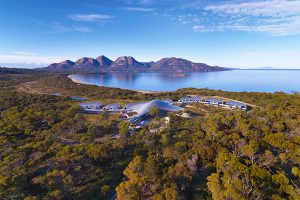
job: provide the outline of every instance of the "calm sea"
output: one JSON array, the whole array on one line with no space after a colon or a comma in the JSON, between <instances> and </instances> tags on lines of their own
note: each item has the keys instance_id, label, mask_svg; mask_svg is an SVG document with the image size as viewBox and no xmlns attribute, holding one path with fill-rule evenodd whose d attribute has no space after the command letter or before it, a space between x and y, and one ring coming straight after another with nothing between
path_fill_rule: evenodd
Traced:
<instances>
[{"instance_id":1,"label":"calm sea","mask_svg":"<svg viewBox=\"0 0 300 200\"><path fill-rule=\"evenodd\" d=\"M190 87L199 88L205 88L218 90L233 91L267 92L277 92L282 91L287 93L298 92L300 91L300 70L234 70L230 71L198 73L173 74L167 73L118 73L96 74L78 74L72 75L69 77L82 83L95 85L129 89L134 90L157 91L173 91L180 88L186 88Z\"/></svg>"}]
</instances>

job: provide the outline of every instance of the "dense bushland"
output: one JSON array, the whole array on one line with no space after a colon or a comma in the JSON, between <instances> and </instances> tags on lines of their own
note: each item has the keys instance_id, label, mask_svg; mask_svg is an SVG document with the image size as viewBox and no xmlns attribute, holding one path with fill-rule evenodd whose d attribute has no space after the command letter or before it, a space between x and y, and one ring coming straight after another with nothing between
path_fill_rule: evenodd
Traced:
<instances>
[{"instance_id":1,"label":"dense bushland","mask_svg":"<svg viewBox=\"0 0 300 200\"><path fill-rule=\"evenodd\" d=\"M2 79L11 75L0 75L0 83L7 86L0 89L0 199L107 199L115 194L117 199L259 199L300 199L300 96L281 93L272 94L266 93L236 93L210 90L184 89L171 93L143 94L132 91L84 85L73 83L63 75L31 76L27 74L13 74L14 78ZM56 88L69 94L82 95L95 99L141 100L157 98L171 98L176 99L186 94L215 95L241 100L256 105L251 112L202 107L207 111L195 111L195 118L191 119L182 118L170 113L170 123L161 129L156 129L157 125L164 124L159 116L153 116L153 122L134 134L129 135L128 124L120 120L118 116L105 113L91 116L82 114L76 103L65 98L56 96L20 93L13 89L17 84L33 80L52 88ZM120 134L120 140L111 136Z\"/></svg>"}]
</instances>

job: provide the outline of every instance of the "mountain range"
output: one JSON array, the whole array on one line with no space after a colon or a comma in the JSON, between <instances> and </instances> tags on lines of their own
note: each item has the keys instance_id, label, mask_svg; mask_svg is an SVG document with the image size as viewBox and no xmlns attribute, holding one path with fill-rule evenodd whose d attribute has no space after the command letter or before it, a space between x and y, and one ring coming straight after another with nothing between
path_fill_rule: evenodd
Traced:
<instances>
[{"instance_id":1,"label":"mountain range","mask_svg":"<svg viewBox=\"0 0 300 200\"><path fill-rule=\"evenodd\" d=\"M170 58L164 58L156 62L140 62L135 59L131 56L125 56L119 57L114 61L102 55L96 58L83 57L75 62L68 60L59 63L55 63L43 69L45 70L52 71L67 72L65 71L88 72L106 72L110 71L123 72L145 72L149 71L156 72L202 72L221 71L228 70L228 69L216 66L212 66L202 63L194 63L190 61L184 59L172 57Z\"/></svg>"}]
</instances>

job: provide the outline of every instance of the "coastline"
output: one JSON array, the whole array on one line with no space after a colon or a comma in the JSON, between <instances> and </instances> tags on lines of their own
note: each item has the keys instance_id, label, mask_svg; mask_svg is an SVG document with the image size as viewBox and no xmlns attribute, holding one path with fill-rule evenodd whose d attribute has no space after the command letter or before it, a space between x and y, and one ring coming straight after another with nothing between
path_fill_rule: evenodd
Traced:
<instances>
[{"instance_id":1,"label":"coastline","mask_svg":"<svg viewBox=\"0 0 300 200\"><path fill-rule=\"evenodd\" d=\"M77 79L71 76L74 76L72 75L68 75L67 77L73 81L73 82L81 84L86 84Z\"/></svg>"},{"instance_id":2,"label":"coastline","mask_svg":"<svg viewBox=\"0 0 300 200\"><path fill-rule=\"evenodd\" d=\"M140 90L136 90L126 89L124 90L129 90L145 94L149 94L160 93L164 93L159 91L154 91ZM67 77L73 81L74 83L81 84L90 85L92 84L88 84L77 79L71 76L74 76L72 75L68 75ZM113 88L115 87L101 86L104 87ZM97 86L99 85L94 85ZM119 88L122 89L124 88Z\"/></svg>"}]
</instances>

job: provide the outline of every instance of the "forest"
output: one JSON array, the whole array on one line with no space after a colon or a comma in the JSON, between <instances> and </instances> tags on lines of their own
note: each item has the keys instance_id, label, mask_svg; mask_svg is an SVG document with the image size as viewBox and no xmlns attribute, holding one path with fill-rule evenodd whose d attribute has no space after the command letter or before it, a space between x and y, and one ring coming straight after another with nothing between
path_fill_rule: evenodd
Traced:
<instances>
[{"instance_id":1,"label":"forest","mask_svg":"<svg viewBox=\"0 0 300 200\"><path fill-rule=\"evenodd\" d=\"M202 89L188 88L170 92L146 94L127 90L77 84L68 79L66 74L52 74L2 69L0 75L0 199L24 199L28 200L49 199L97 199L138 200L147 199L160 200L211 199L215 200L272 199L277 200L281 199L294 200L300 199L300 96L296 94L231 92ZM213 107L195 111L195 118L186 119L169 112L170 122L165 128L153 132L151 129L162 122L160 116L153 112L153 121L134 134L129 134L129 123L119 119L116 115L105 113L94 115L86 115L81 112L77 103L67 98L68 95L84 96L93 100L106 101L112 99L125 102L167 98L176 99L189 94L220 96L240 100L256 106L250 111L217 109ZM51 88L62 95L30 93L18 89L23 83L34 82L36 87ZM118 139L110 137L117 133L122 136Z\"/></svg>"}]
</instances>

